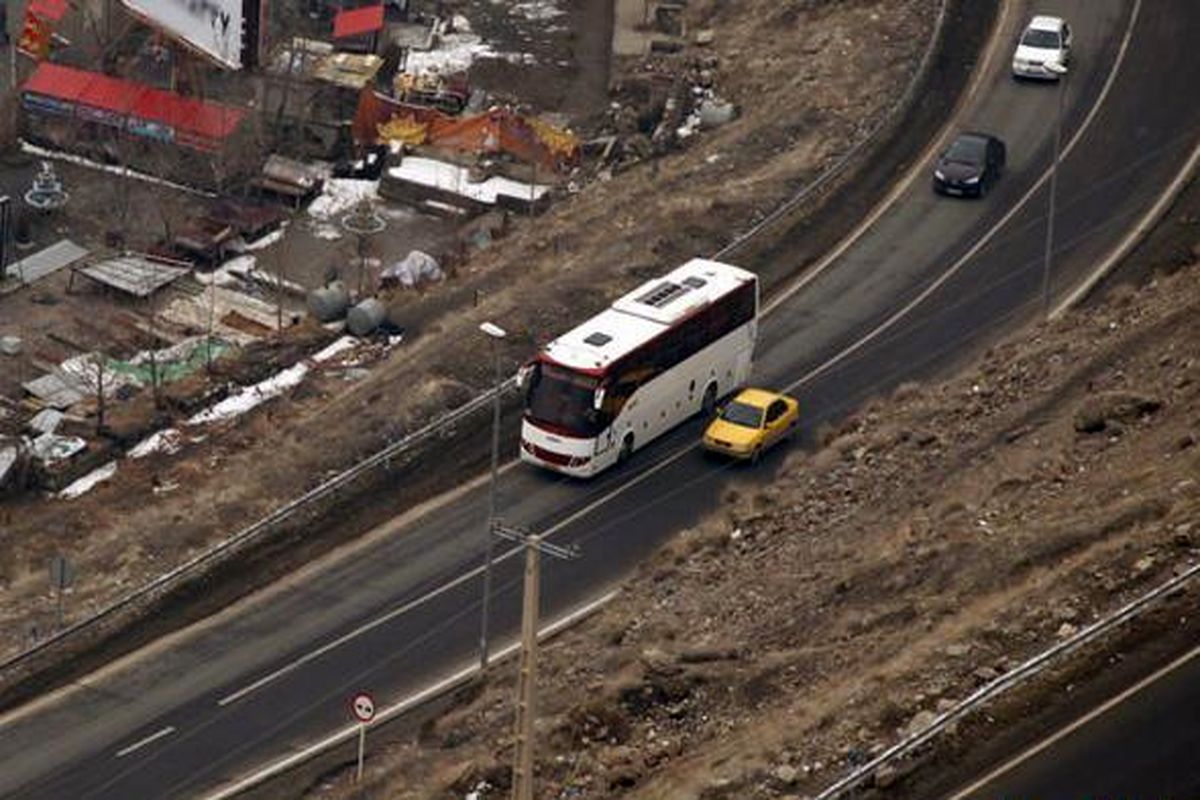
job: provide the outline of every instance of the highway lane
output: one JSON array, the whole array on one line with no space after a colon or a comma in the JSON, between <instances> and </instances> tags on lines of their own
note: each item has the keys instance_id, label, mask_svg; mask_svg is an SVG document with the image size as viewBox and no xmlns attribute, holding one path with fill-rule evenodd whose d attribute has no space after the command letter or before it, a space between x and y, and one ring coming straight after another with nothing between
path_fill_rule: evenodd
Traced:
<instances>
[{"instance_id":1,"label":"highway lane","mask_svg":"<svg viewBox=\"0 0 1200 800\"><path fill-rule=\"evenodd\" d=\"M955 794L950 800L997 800L1001 798L1093 798L1097 797L1200 798L1200 660L1200 651L1194 651L1145 685L1136 686L1052 736L987 778Z\"/></svg>"},{"instance_id":2,"label":"highway lane","mask_svg":"<svg viewBox=\"0 0 1200 800\"><path fill-rule=\"evenodd\" d=\"M24 797L185 797L345 722L345 699L355 688L371 687L384 702L400 697L473 654L478 618L478 580L469 580L221 706L219 701L361 623L425 593L478 562L485 510L482 490L474 489L404 529L404 535L383 536L320 574L313 570L155 648L152 659L135 659L4 725L0 743L0 794ZM1001 70L969 114L972 124L989 126L1009 140L1012 166L996 192L980 204L932 198L924 178L844 258L764 322L758 378L770 383L791 383L922 291L1032 185L1049 161L1049 127L1056 101L1052 88L1011 84ZM560 538L580 542L587 556L573 565L547 564L545 608L562 609L593 594L678 528L699 518L730 484L768 480L778 455L758 472L729 469L691 452L699 424L691 424L638 455L631 467L586 485L519 468L506 471L500 499L507 518L544 528L568 517L636 474L641 482L562 528ZM801 388L810 426L835 416L900 380L927 373L984 334L1010 327L1035 309L1040 261L1042 191L912 317ZM1064 243L1057 286L1071 285L1090 261L1083 246L1108 247L1121 230L1110 218L1127 219L1144 206L1196 135L1195 113L1163 99L1188 95L1171 81L1196 69L1183 47L1164 47L1147 16L1139 20L1126 62L1101 113L1113 129L1151 123L1136 143L1148 160L1085 136L1062 174L1059 229ZM1124 3L1061 5L1073 17L1081 42L1077 79L1070 81L1068 131L1077 129L1104 84L1125 19ZM516 630L518 565L511 559L499 567L495 630ZM117 753L169 728L173 730L118 758Z\"/></svg>"}]
</instances>

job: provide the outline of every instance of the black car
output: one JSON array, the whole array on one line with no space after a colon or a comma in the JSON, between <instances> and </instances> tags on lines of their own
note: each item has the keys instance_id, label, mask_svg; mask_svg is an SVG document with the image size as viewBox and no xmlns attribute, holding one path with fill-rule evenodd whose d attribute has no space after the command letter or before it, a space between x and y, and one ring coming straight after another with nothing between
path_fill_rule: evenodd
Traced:
<instances>
[{"instance_id":1,"label":"black car","mask_svg":"<svg viewBox=\"0 0 1200 800\"><path fill-rule=\"evenodd\" d=\"M933 184L935 192L945 194L982 197L988 191L1002 173L1005 163L1005 145L1001 140L989 134L973 132L961 133L936 161Z\"/></svg>"}]
</instances>

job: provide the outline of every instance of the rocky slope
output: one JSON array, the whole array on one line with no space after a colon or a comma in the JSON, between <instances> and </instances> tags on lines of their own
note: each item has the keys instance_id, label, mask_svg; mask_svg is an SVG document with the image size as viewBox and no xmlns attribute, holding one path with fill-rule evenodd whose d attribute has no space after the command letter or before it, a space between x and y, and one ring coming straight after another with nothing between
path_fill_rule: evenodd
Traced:
<instances>
[{"instance_id":1,"label":"rocky slope","mask_svg":"<svg viewBox=\"0 0 1200 800\"><path fill-rule=\"evenodd\" d=\"M537 798L742 798L806 797L1015 665L1200 559L1200 267L1193 266L1135 289L1117 289L1106 301L994 347L953 379L936 385L908 385L858 411L813 448L792 453L770 487L731 491L726 512L681 535L625 585L618 599L592 620L546 647L542 664ZM365 794L352 794L341 771L326 776L308 797L506 798L512 753L513 683L498 679L477 696L463 699L413 741L394 742L370 763ZM950 750L985 740L1007 721L1002 706L942 742ZM1021 708L1039 705L1038 693L1062 694L1053 682L1035 685ZM885 768L876 781L903 795L898 773ZM1177 625L1180 616L1163 615L1141 626Z\"/></svg>"}]
</instances>

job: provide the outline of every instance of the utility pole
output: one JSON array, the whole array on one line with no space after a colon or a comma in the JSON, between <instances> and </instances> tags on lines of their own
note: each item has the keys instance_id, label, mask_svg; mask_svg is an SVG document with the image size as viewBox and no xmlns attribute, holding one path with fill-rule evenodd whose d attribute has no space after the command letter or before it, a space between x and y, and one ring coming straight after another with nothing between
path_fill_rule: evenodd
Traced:
<instances>
[{"instance_id":1,"label":"utility pole","mask_svg":"<svg viewBox=\"0 0 1200 800\"><path fill-rule=\"evenodd\" d=\"M501 389L502 379L498 345L507 335L506 330L491 322L484 322L479 326L481 331L489 337L493 366L493 415L487 527L488 532L485 550L479 653L481 677L486 677L489 661L489 628L492 569L494 550L493 532L496 524L499 450L499 433L501 418Z\"/></svg>"},{"instance_id":2,"label":"utility pole","mask_svg":"<svg viewBox=\"0 0 1200 800\"><path fill-rule=\"evenodd\" d=\"M515 728L515 751L512 800L533 800L534 728L536 701L536 677L538 646L537 636L540 596L540 556L542 552L566 561L579 557L577 548L564 548L544 541L541 535L496 521L492 527L493 535L523 544L525 551L525 566L523 596L522 631Z\"/></svg>"}]
</instances>

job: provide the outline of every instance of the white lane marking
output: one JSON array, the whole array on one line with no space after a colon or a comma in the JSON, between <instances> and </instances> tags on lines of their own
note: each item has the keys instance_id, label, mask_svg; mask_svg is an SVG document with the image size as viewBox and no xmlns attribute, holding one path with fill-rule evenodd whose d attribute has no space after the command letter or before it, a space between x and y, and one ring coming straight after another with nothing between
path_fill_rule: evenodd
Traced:
<instances>
[{"instance_id":1,"label":"white lane marking","mask_svg":"<svg viewBox=\"0 0 1200 800\"><path fill-rule=\"evenodd\" d=\"M1144 214L1117 247L1057 306L1051 311L1050 318L1056 319L1089 294L1101 280L1131 252L1156 225L1194 174L1200 162L1200 141L1198 141L1188 160L1153 206Z\"/></svg>"},{"instance_id":2,"label":"white lane marking","mask_svg":"<svg viewBox=\"0 0 1200 800\"><path fill-rule=\"evenodd\" d=\"M955 275L1018 214L1050 177L1052 168L1048 168L1015 204L965 253L923 291L868 333L784 389L789 392L821 375L861 349L899 322ZM1111 70L1099 96L1080 127L1060 152L1059 163L1071 152L1087 131L1108 94L1123 63L1141 5L1142 0L1136 0L1120 49Z\"/></svg>"},{"instance_id":3,"label":"white lane marking","mask_svg":"<svg viewBox=\"0 0 1200 800\"><path fill-rule=\"evenodd\" d=\"M889 211L911 187L918 177L926 172L928 162L942 148L959 121L963 110L976 96L987 78L996 55L1009 40L1004 33L1015 4L1005 1L979 69L975 71L968 87L945 123L899 182L895 184L881 202L844 238L802 275L770 300L762 311L765 316L814 280L863 237L885 213Z\"/></svg>"},{"instance_id":4,"label":"white lane marking","mask_svg":"<svg viewBox=\"0 0 1200 800\"><path fill-rule=\"evenodd\" d=\"M222 707L236 701L326 653L367 632L441 595L462 584L483 572L483 567L477 567L430 591L370 621L359 626L315 650L311 651L253 682L219 699L216 704ZM521 548L517 547L500 557L493 558L493 563L497 563Z\"/></svg>"},{"instance_id":5,"label":"white lane marking","mask_svg":"<svg viewBox=\"0 0 1200 800\"><path fill-rule=\"evenodd\" d=\"M116 752L116 758L122 758L140 749L149 744L172 734L177 730L174 726L167 726L152 734Z\"/></svg>"},{"instance_id":6,"label":"white lane marking","mask_svg":"<svg viewBox=\"0 0 1200 800\"><path fill-rule=\"evenodd\" d=\"M309 759L327 749L358 735L359 724L352 724L284 758L207 795L204 800L226 800ZM449 676L427 686L392 705L378 711L373 724L379 724L399 715L465 682L480 671L477 662L455 672ZM610 590L539 629L539 639L549 638L596 612L619 594L619 590ZM494 653L493 657L496 661L509 657L519 649L519 642L514 641Z\"/></svg>"},{"instance_id":7,"label":"white lane marking","mask_svg":"<svg viewBox=\"0 0 1200 800\"><path fill-rule=\"evenodd\" d=\"M1051 172L1048 168L1014 206L965 254L918 296L864 336L784 389L789 392L810 382L868 344L908 315L955 274L999 233L1001 229L1016 215L1047 180ZM482 574L482 567L477 567L377 619L367 623L219 700L218 705L223 706L235 701L344 643ZM692 443L640 473L631 480L602 495L544 531L543 537L554 534L696 450L700 445ZM1108 93L1122 64L1141 1L1137 1L1114 65L1098 98L1080 128L1060 152L1060 162L1083 136ZM764 316L771 314L781 303L813 279L865 233L866 228L860 226L812 270L771 301L762 312ZM902 191L880 204L869 219L871 224L895 203ZM522 549L518 545L495 557L494 564L516 555ZM915 166L909 173L902 188L906 191L919 172ZM989 59L998 49L994 47L989 50ZM982 69L979 74L984 76L988 70Z\"/></svg>"},{"instance_id":8,"label":"white lane marking","mask_svg":"<svg viewBox=\"0 0 1200 800\"><path fill-rule=\"evenodd\" d=\"M1050 747L1056 743L1172 672L1178 669L1200 654L1199 646L1102 704L1091 711L987 774L967 787L950 796L947 800L962 800Z\"/></svg>"},{"instance_id":9,"label":"white lane marking","mask_svg":"<svg viewBox=\"0 0 1200 800\"><path fill-rule=\"evenodd\" d=\"M481 575L485 569L479 565L444 584L392 610L381 616L363 624L332 641L296 659L251 683L219 699L216 704L222 707L239 700L318 657L375 628ZM611 493L604 495L543 532L542 536L548 536L563 529L570 523L587 514L620 492L619 488ZM664 459L621 486L632 487L669 465L692 450L696 445L690 446ZM493 565L501 563L521 553L523 548L518 545L494 555ZM519 459L508 463L505 468L519 464Z\"/></svg>"},{"instance_id":10,"label":"white lane marking","mask_svg":"<svg viewBox=\"0 0 1200 800\"><path fill-rule=\"evenodd\" d=\"M931 153L940 147L954 123L953 120L945 126L935 141L914 164L902 181L868 217L865 224L861 225L798 280L774 297L765 309L769 312L814 280L837 258L862 237L876 221L898 201L900 195L907 191L920 174L925 173ZM1077 132L1060 151L1057 163L1061 164L1079 142L1109 94L1125 58L1143 0L1137 0L1132 11L1113 65L1096 100ZM1006 215L980 240L980 244L962 259L970 258L1006 224L1031 198L1050 177L1051 171L1049 166L1031 188ZM984 75L996 49L991 49L979 76ZM931 288L936 289L944 280ZM1011 7L1005 5L1005 13ZM958 270L955 266L950 274ZM916 301L924 300L924 295Z\"/></svg>"}]
</instances>

